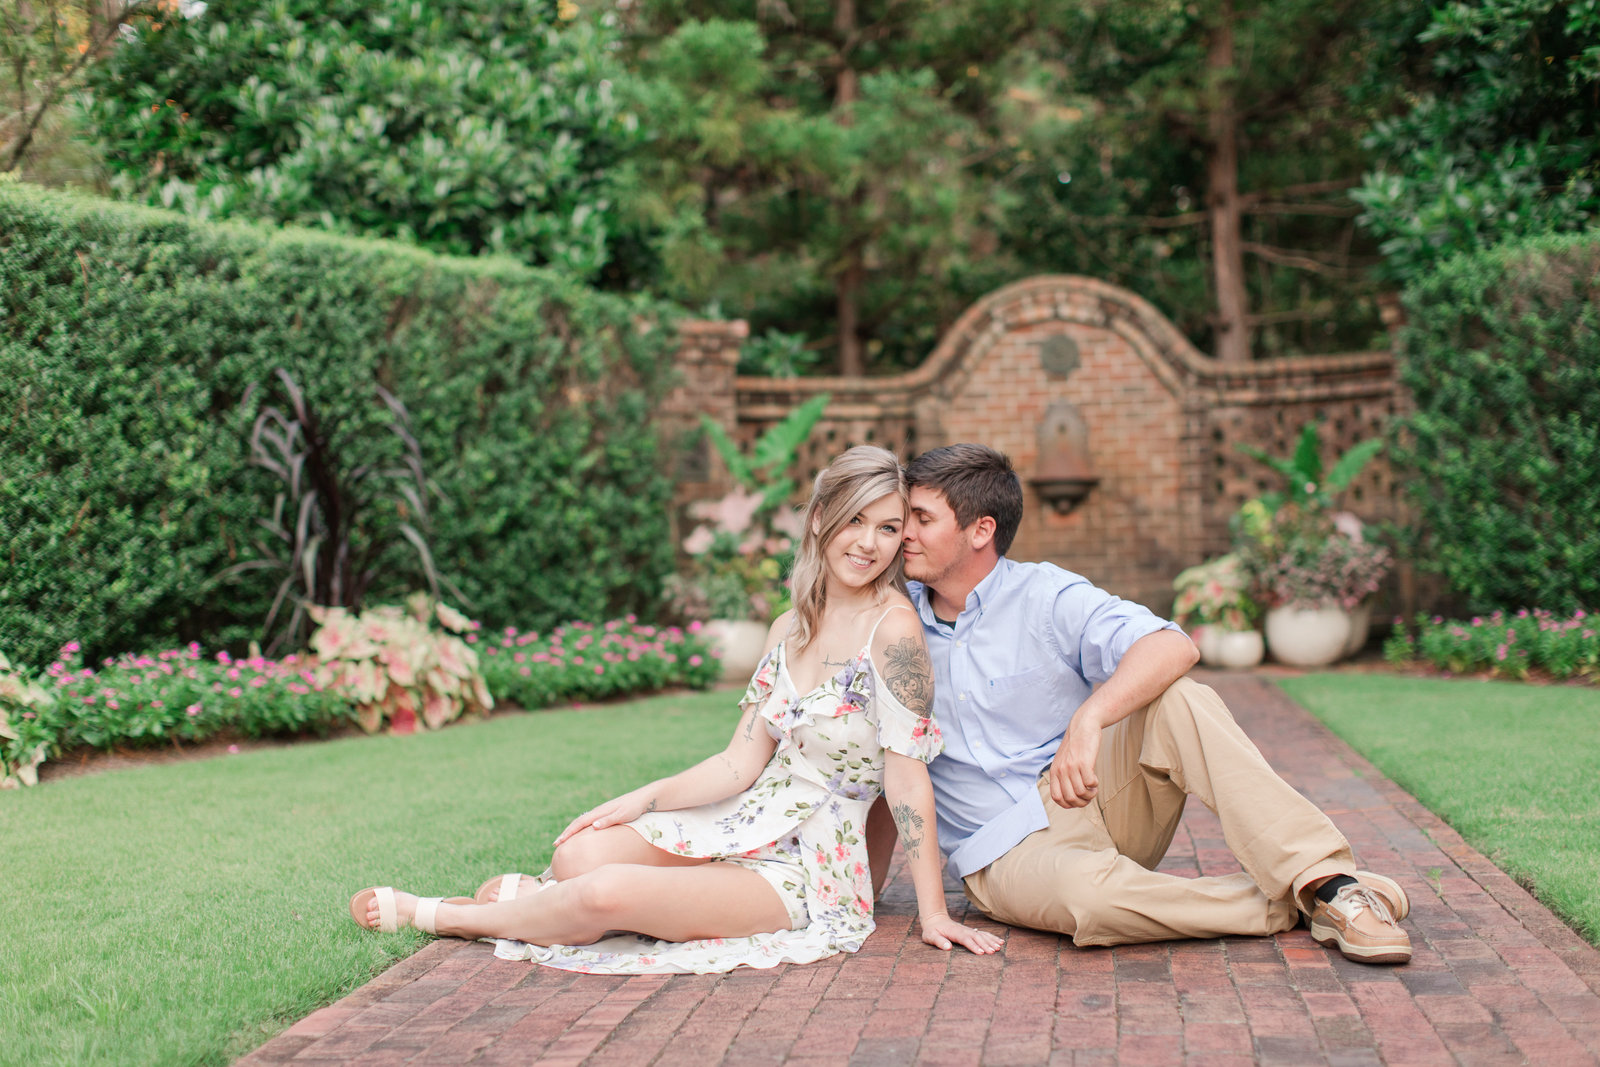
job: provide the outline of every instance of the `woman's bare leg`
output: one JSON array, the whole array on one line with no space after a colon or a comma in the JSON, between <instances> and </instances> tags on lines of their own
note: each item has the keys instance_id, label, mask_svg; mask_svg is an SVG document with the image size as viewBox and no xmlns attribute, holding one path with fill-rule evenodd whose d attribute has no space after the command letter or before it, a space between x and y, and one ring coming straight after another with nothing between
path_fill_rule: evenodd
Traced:
<instances>
[{"instance_id":1,"label":"woman's bare leg","mask_svg":"<svg viewBox=\"0 0 1600 1067\"><path fill-rule=\"evenodd\" d=\"M559 881L568 880L610 864L628 864L661 867L685 867L702 865L709 862L708 858L677 855L651 844L637 831L626 824L597 829L586 828L558 846L551 861L552 874Z\"/></svg>"},{"instance_id":2,"label":"woman's bare leg","mask_svg":"<svg viewBox=\"0 0 1600 1067\"><path fill-rule=\"evenodd\" d=\"M628 826L619 825L598 830L584 829L556 849L551 862L551 874L557 881L566 881L610 863L673 867L685 867L701 865L710 862L708 858L677 855L649 844L642 835ZM486 903L497 903L500 889L499 880L486 893Z\"/></svg>"},{"instance_id":3,"label":"woman's bare leg","mask_svg":"<svg viewBox=\"0 0 1600 1067\"><path fill-rule=\"evenodd\" d=\"M611 931L630 931L669 941L742 936L789 929L788 911L772 886L760 875L746 867L711 861L690 867L629 864L612 864L558 883L540 892L490 904L438 905L436 931L444 936L512 938L534 944L589 945ZM416 897L396 893L397 912L403 922L415 914ZM376 922L375 901L371 921Z\"/></svg>"}]
</instances>

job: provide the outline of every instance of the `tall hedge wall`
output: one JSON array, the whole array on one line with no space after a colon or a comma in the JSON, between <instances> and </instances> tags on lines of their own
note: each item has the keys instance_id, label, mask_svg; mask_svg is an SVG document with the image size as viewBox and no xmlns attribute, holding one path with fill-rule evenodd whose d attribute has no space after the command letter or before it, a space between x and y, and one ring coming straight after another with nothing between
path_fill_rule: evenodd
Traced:
<instances>
[{"instance_id":1,"label":"tall hedge wall","mask_svg":"<svg viewBox=\"0 0 1600 1067\"><path fill-rule=\"evenodd\" d=\"M1402 336L1404 380L1415 398L1416 411L1406 422L1397 459L1413 469L1413 494L1428 541L1425 557L1471 610L1541 607L1559 611L1600 607L1600 277L1600 234L1592 233L1510 242L1488 252L1455 258L1405 293L1408 325Z\"/></svg>"},{"instance_id":2,"label":"tall hedge wall","mask_svg":"<svg viewBox=\"0 0 1600 1067\"><path fill-rule=\"evenodd\" d=\"M673 331L661 324L664 309L603 294L509 261L447 259L393 243L344 239L308 232L201 223L158 211L45 192L12 183L0 189L0 652L38 665L70 638L94 656L196 638L213 647L256 637L278 578L259 572L220 582L221 571L255 555L256 519L267 514L276 483L248 461L248 431L265 394L245 391L286 367L324 418L342 418L349 463L394 460L400 449L373 387L381 381L409 407L428 473L443 495L433 509L435 559L486 623L535 626L653 606L672 559L664 518L669 494L649 417L668 375ZM397 552L385 565L374 595L387 598L421 586L413 553Z\"/></svg>"}]
</instances>

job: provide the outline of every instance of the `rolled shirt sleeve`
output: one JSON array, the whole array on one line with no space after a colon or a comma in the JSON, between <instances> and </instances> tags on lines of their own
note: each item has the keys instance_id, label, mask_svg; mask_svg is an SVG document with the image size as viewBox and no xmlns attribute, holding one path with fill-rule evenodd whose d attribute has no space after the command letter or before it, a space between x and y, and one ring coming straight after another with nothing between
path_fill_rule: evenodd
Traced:
<instances>
[{"instance_id":1,"label":"rolled shirt sleeve","mask_svg":"<svg viewBox=\"0 0 1600 1067\"><path fill-rule=\"evenodd\" d=\"M1142 637L1163 630L1182 632L1175 624L1158 616L1142 605L1119 598L1074 575L1078 580L1060 589L1049 614L1052 642L1066 662L1091 685L1101 684L1109 678L1129 648Z\"/></svg>"}]
</instances>

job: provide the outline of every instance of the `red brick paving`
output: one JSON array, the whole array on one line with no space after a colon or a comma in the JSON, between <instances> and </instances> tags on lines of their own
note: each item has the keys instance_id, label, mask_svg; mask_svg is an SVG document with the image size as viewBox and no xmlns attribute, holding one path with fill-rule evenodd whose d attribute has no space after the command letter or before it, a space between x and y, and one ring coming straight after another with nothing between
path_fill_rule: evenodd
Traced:
<instances>
[{"instance_id":1,"label":"red brick paving","mask_svg":"<svg viewBox=\"0 0 1600 1067\"><path fill-rule=\"evenodd\" d=\"M1252 676L1208 675L1273 766L1335 819L1364 866L1397 876L1412 898L1413 962L1402 968L1356 965L1315 945L1302 928L1270 939L1232 939L1083 950L1056 936L1011 929L1003 953L987 958L926 948L912 933L915 904L908 882L896 876L880 906L878 930L859 954L807 966L706 976L591 976L492 959L490 945L439 939L344 999L302 1020L240 1062L248 1065L399 1064L690 1065L1058 1065L1437 1064L1600 1064L1600 955L1441 822L1266 681ZM1190 808L1162 870L1189 875L1236 872L1214 816L1197 803ZM958 916L965 902L952 885L951 907Z\"/></svg>"}]
</instances>

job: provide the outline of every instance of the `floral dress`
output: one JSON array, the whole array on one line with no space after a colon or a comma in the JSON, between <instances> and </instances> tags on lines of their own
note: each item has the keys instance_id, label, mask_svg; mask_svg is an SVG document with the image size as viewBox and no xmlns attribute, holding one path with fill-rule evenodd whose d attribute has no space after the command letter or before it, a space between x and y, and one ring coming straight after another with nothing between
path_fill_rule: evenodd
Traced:
<instances>
[{"instance_id":1,"label":"floral dress","mask_svg":"<svg viewBox=\"0 0 1600 1067\"><path fill-rule=\"evenodd\" d=\"M885 748L928 763L943 747L934 721L905 708L879 680L869 643L838 673L802 695L788 676L782 642L761 661L739 705L742 711L753 706L778 746L756 782L742 793L710 805L645 814L629 824L656 846L686 856L713 857L755 869L773 885L788 908L792 929L747 937L668 942L630 934L613 936L591 945L543 947L501 940L495 954L505 959L530 959L550 967L594 973L715 973L741 966L769 968L779 963L806 963L858 949L873 930L872 889L863 829L869 808L882 791Z\"/></svg>"}]
</instances>

